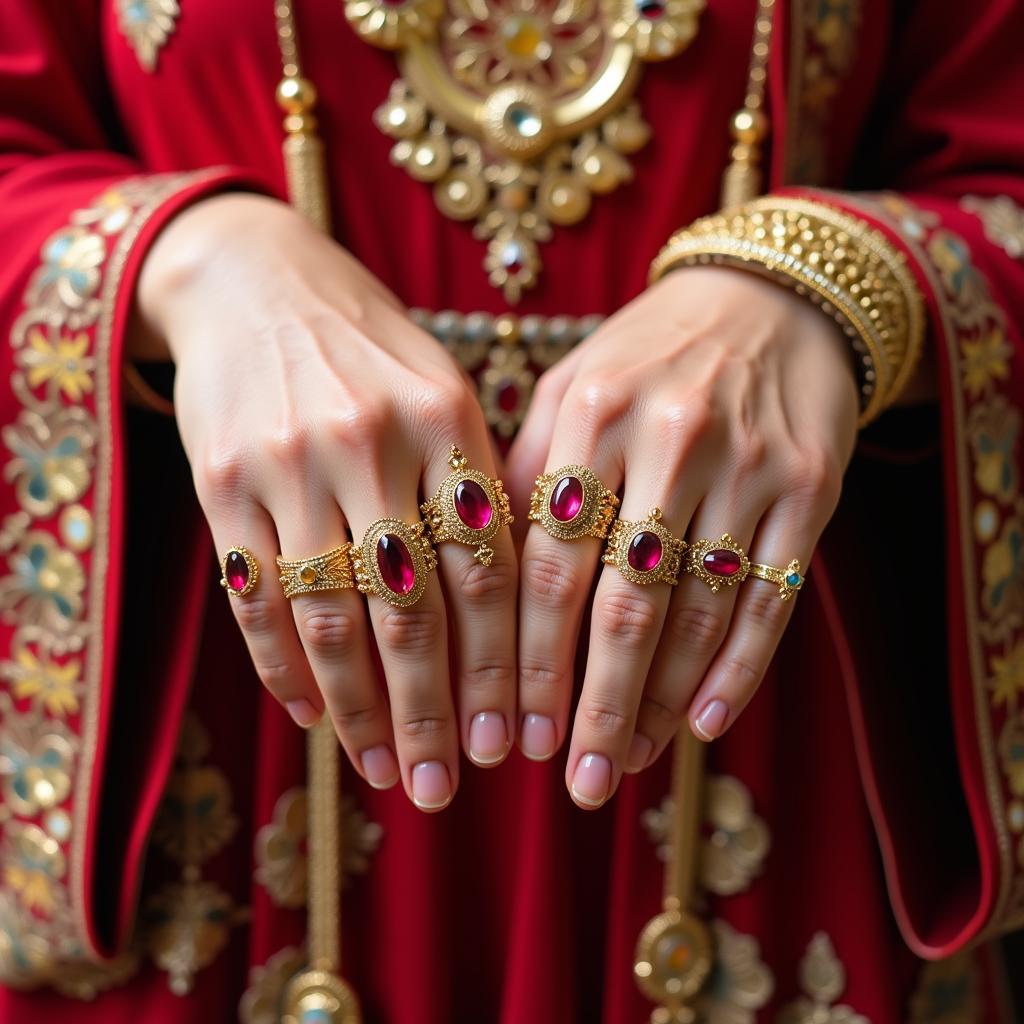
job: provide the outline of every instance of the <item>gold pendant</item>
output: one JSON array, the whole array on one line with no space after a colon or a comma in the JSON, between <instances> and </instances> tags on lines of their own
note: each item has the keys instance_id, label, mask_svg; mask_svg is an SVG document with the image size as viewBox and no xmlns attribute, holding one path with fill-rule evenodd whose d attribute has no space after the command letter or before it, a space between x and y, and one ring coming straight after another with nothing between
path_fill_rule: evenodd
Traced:
<instances>
[{"instance_id":1,"label":"gold pendant","mask_svg":"<svg viewBox=\"0 0 1024 1024\"><path fill-rule=\"evenodd\" d=\"M645 145L651 132L635 103L630 103L644 62L668 59L682 51L695 36L705 0L410 0L346 0L345 13L357 33L373 45L397 51L402 74L374 118L381 130L395 140L391 159L416 179L433 185L437 207L450 218L475 222L474 235L488 243L484 264L491 283L512 303L537 282L541 266L538 244L550 240L553 225L572 225L587 215L594 194L607 194L633 177L627 156Z\"/></svg>"}]
</instances>

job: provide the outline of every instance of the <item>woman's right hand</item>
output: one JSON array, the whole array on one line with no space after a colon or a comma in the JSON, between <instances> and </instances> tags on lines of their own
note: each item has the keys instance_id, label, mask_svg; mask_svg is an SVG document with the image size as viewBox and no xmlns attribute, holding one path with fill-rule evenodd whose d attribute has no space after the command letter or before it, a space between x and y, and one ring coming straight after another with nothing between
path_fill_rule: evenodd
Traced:
<instances>
[{"instance_id":1,"label":"woman's right hand","mask_svg":"<svg viewBox=\"0 0 1024 1024\"><path fill-rule=\"evenodd\" d=\"M470 548L448 543L438 549L441 581L433 572L418 604L404 610L351 590L306 594L286 601L276 577L275 555L294 560L323 553L352 537L357 544L369 524L387 516L417 522L421 495L432 496L449 471L449 446L459 444L473 468L497 475L484 419L467 378L436 341L410 322L394 296L348 253L280 201L244 194L224 194L185 209L158 237L146 258L137 294L143 344L163 346L176 365L175 410L198 494L219 551L242 544L259 560L263 573L254 592L231 600L259 677L301 726L316 723L325 707L354 766L369 783L381 789L401 779L410 798L425 811L439 809L449 802L458 782L458 736L476 764L497 764L507 754L515 723L516 561L508 529L494 537L495 558L488 568L474 561ZM371 627L380 652L390 700L385 702L370 653ZM447 637L451 617L456 646L450 671ZM451 679L459 706L456 726Z\"/></svg>"}]
</instances>

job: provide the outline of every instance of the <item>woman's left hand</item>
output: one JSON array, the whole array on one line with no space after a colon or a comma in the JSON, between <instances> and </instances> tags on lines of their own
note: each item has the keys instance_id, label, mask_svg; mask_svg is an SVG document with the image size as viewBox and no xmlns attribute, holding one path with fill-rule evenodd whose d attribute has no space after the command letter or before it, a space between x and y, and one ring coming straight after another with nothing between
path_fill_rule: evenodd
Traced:
<instances>
[{"instance_id":1,"label":"woman's left hand","mask_svg":"<svg viewBox=\"0 0 1024 1024\"><path fill-rule=\"evenodd\" d=\"M754 561L784 568L794 558L805 567L835 507L857 432L859 395L848 342L834 322L805 299L750 273L727 268L692 268L671 273L615 315L539 381L527 420L510 454L507 477L521 508L537 474L573 464L589 466L609 489L622 495L620 519L642 521L656 505L669 532L690 542L730 535ZM686 715L697 737L714 740L734 722L760 684L796 602L781 600L778 586L752 577L715 593L695 576L681 573L678 587L629 583L612 565L601 567L602 540L558 541L536 524L529 531L521 562L519 665L520 746L526 755L542 761L553 755L566 736L579 632L595 575L600 573L593 605L587 665L567 762L566 782L580 807L598 807L616 790L622 771L639 772L662 752Z\"/></svg>"}]
</instances>

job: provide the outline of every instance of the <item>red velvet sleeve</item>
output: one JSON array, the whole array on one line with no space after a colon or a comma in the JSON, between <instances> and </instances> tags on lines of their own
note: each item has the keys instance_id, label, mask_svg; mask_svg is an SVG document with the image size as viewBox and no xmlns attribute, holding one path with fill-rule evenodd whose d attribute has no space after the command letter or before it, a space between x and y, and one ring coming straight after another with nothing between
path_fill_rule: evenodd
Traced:
<instances>
[{"instance_id":1,"label":"red velvet sleeve","mask_svg":"<svg viewBox=\"0 0 1024 1024\"><path fill-rule=\"evenodd\" d=\"M110 107L104 100L97 4L89 0L12 3L0 6L0 336L0 411L3 471L0 492L0 790L3 804L0 846L0 921L6 944L0 959L4 984L29 986L117 948L131 917L142 849L172 754L190 669L199 603L187 593L205 587L208 552L186 525L157 541L175 549L180 591L165 603L160 632L176 642L150 648L142 670L118 671L117 654L122 641L123 579L147 602L157 586L144 557L126 565L126 421L122 401L122 350L135 278L150 241L176 210L213 190L251 185L241 169L215 168L155 176L130 157L114 152ZM138 711L128 728L111 729L126 700Z\"/></svg>"},{"instance_id":2,"label":"red velvet sleeve","mask_svg":"<svg viewBox=\"0 0 1024 1024\"><path fill-rule=\"evenodd\" d=\"M858 500L865 516L851 525L869 544L870 571L856 593L842 573L858 571L840 556L825 598L849 639L865 617L864 599L885 608L886 648L869 637L849 645L850 692L869 799L879 832L894 909L908 943L923 957L942 957L969 943L1024 925L1024 495L1021 490L1024 383L1024 69L1018 50L1024 35L1024 6L995 0L974 4L933 3L900 6L876 115L861 137L855 177L866 191L786 190L840 207L878 228L906 255L927 303L930 347L939 366L945 543L941 554L915 545L915 526L943 512L921 503L901 533L902 511L886 508L884 494ZM914 629L914 559L931 562L940 554L943 571L926 577L946 581L946 628ZM937 751L942 732L927 733L927 699L946 686L951 711L951 733L967 810L961 816L962 795L942 788ZM924 648L937 643L947 646L948 682L914 670L932 663Z\"/></svg>"}]
</instances>

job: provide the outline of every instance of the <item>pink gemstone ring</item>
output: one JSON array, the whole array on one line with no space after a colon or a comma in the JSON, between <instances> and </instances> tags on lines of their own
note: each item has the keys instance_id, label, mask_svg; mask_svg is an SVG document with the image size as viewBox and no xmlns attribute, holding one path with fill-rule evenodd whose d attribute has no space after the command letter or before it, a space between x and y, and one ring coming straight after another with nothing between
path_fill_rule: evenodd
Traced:
<instances>
[{"instance_id":1,"label":"pink gemstone ring","mask_svg":"<svg viewBox=\"0 0 1024 1024\"><path fill-rule=\"evenodd\" d=\"M434 498L421 505L421 512L430 537L434 544L450 541L475 548L474 557L487 567L491 564L494 552L488 543L500 530L513 522L508 495L504 492L502 481L491 478L479 471L468 468L466 458L456 445L451 445L449 463L451 472L440 485Z\"/></svg>"},{"instance_id":2,"label":"pink gemstone ring","mask_svg":"<svg viewBox=\"0 0 1024 1024\"><path fill-rule=\"evenodd\" d=\"M640 584L664 582L674 586L678 583L681 559L686 547L685 542L673 536L662 524L662 511L655 506L644 520L635 522L619 519L612 525L602 562L615 566L628 581Z\"/></svg>"},{"instance_id":3,"label":"pink gemstone ring","mask_svg":"<svg viewBox=\"0 0 1024 1024\"><path fill-rule=\"evenodd\" d=\"M227 550L221 561L222 577L220 582L230 595L236 597L246 596L256 587L260 574L260 566L254 555L243 546L233 546Z\"/></svg>"},{"instance_id":4,"label":"pink gemstone ring","mask_svg":"<svg viewBox=\"0 0 1024 1024\"><path fill-rule=\"evenodd\" d=\"M793 560L783 569L764 564L751 562L742 548L738 546L728 533L716 541L703 539L692 544L687 553L686 570L700 579L716 592L723 586L732 586L750 577L760 579L777 585L782 601L789 600L803 586L804 580L799 561Z\"/></svg>"},{"instance_id":5,"label":"pink gemstone ring","mask_svg":"<svg viewBox=\"0 0 1024 1024\"><path fill-rule=\"evenodd\" d=\"M372 523L367 529L359 546L352 551L352 566L356 586L361 593L374 595L396 607L412 607L424 593L428 574L436 565L436 556L422 521L408 524L399 519L387 518Z\"/></svg>"},{"instance_id":6,"label":"pink gemstone ring","mask_svg":"<svg viewBox=\"0 0 1024 1024\"><path fill-rule=\"evenodd\" d=\"M550 536L560 540L575 540L585 537L606 538L614 520L619 498L604 485L593 471L584 466L570 465L553 472L538 476L531 496L529 519L540 524Z\"/></svg>"}]
</instances>

